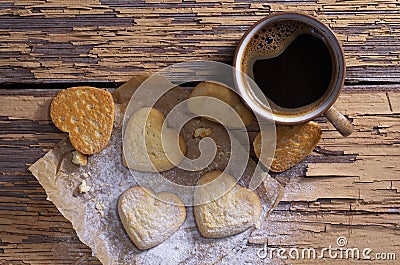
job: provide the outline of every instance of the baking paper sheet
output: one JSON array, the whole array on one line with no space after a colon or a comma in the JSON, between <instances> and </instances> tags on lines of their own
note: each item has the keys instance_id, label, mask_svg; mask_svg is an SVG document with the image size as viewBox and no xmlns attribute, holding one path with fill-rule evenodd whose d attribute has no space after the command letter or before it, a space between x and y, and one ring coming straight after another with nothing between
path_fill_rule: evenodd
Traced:
<instances>
[{"instance_id":1,"label":"baking paper sheet","mask_svg":"<svg viewBox=\"0 0 400 265\"><path fill-rule=\"evenodd\" d=\"M149 250L141 251L137 249L126 234L118 216L117 203L119 196L127 189L137 184L130 171L123 166L121 152L122 118L127 102L134 91L146 77L135 77L114 92L115 106L115 122L111 139L107 147L100 153L89 157L88 165L82 167L72 164L71 160L73 148L67 138L63 140L34 164L29 169L44 188L48 196L48 200L52 201L63 215L71 222L80 240L91 248L94 255L104 264L208 264L217 263L242 264L248 262L261 264L265 262L257 257L255 251L248 251L247 240L251 233L256 228L252 228L240 234L221 239L208 239L201 237L197 229L193 215L192 207L187 207L187 217L185 222L177 232L170 238L161 244ZM200 127L211 128L213 132L211 136L218 145L217 154L214 160L206 169L196 172L187 172L176 168L162 173L167 179L188 185L194 185L200 176L211 170L223 170L229 159L230 142L223 127L215 123L202 118L196 118L184 126L182 134L187 143L188 149L187 158L196 158L199 154L198 144L200 139L192 137L194 130ZM283 189L277 181L265 174L264 182L256 190L263 204L264 218L281 197ZM165 114L175 105L189 96L188 92L178 87L169 92L154 106ZM250 159L241 184L245 185L257 165ZM84 180L91 189L86 193L78 193L78 187ZM134 172L136 179L154 173Z\"/></svg>"}]
</instances>

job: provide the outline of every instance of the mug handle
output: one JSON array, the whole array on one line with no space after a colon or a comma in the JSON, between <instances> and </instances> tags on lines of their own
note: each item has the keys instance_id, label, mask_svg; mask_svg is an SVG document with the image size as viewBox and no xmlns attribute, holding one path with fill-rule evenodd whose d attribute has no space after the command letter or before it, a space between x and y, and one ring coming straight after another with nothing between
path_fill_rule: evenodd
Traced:
<instances>
[{"instance_id":1,"label":"mug handle","mask_svg":"<svg viewBox=\"0 0 400 265\"><path fill-rule=\"evenodd\" d=\"M336 109L336 108L332 107L324 114L329 121L339 132L342 136L346 137L350 135L354 130L353 124L342 114Z\"/></svg>"}]
</instances>

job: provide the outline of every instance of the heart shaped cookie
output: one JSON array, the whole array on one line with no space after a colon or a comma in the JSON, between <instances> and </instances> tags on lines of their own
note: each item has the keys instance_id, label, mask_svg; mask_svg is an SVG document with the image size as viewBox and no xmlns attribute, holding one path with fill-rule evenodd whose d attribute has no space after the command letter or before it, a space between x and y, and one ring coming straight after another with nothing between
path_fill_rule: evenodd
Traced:
<instances>
[{"instance_id":1,"label":"heart shaped cookie","mask_svg":"<svg viewBox=\"0 0 400 265\"><path fill-rule=\"evenodd\" d=\"M306 123L291 126L283 125L276 125L276 147L275 154L270 167L270 170L274 172L282 172L294 166L306 157L317 145L321 138L322 132L320 126L316 123L311 121ZM270 145L267 131L265 139L261 139L261 132L257 135L253 143L255 154L259 159L263 148L268 148ZM267 163L261 159L261 162L267 165ZM261 142L265 140L265 143Z\"/></svg>"},{"instance_id":2,"label":"heart shaped cookie","mask_svg":"<svg viewBox=\"0 0 400 265\"><path fill-rule=\"evenodd\" d=\"M189 110L193 113L213 121L217 121L231 128L241 128L242 124L247 127L250 124L254 117L253 113L243 104L239 96L233 91L224 85L213 82L202 82L194 88L190 95L190 99L187 104ZM227 103L221 105L221 101Z\"/></svg>"},{"instance_id":3,"label":"heart shaped cookie","mask_svg":"<svg viewBox=\"0 0 400 265\"><path fill-rule=\"evenodd\" d=\"M182 136L174 130L166 127L164 123L165 117L161 112L154 108L146 107L135 112L129 120L125 130L123 144L124 160L127 167L135 170L147 172L162 172L173 168L181 162L186 152L186 144Z\"/></svg>"},{"instance_id":4,"label":"heart shaped cookie","mask_svg":"<svg viewBox=\"0 0 400 265\"><path fill-rule=\"evenodd\" d=\"M120 196L118 204L118 210L120 218L127 233L138 249L142 250L154 247L169 238L172 234L176 232L186 219L186 209L179 197L172 193L166 192L161 192L156 194L150 189L140 186L136 186L127 190Z\"/></svg>"},{"instance_id":5,"label":"heart shaped cookie","mask_svg":"<svg viewBox=\"0 0 400 265\"><path fill-rule=\"evenodd\" d=\"M261 203L256 193L249 189L238 185L233 177L220 171L211 171L202 176L197 183L198 188L195 192L194 197L196 204L200 204L194 207L194 214L197 225L201 235L208 238L221 238L239 233L251 227L257 223L262 212ZM216 198L216 194L221 194L221 191L227 191L223 196Z\"/></svg>"},{"instance_id":6,"label":"heart shaped cookie","mask_svg":"<svg viewBox=\"0 0 400 265\"><path fill-rule=\"evenodd\" d=\"M93 154L98 153L105 148L111 136L114 118L114 105L112 95L107 91L93 87L83 86L79 87L72 87L61 91L52 101L50 109L50 115L52 120L56 127L65 132L68 132L71 143L75 149L84 154Z\"/></svg>"}]
</instances>

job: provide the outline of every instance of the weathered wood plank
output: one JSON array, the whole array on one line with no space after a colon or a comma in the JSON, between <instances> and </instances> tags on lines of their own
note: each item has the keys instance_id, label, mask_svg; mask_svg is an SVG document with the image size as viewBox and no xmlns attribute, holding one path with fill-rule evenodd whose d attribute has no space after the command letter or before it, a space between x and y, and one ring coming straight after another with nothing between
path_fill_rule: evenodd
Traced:
<instances>
[{"instance_id":1,"label":"weathered wood plank","mask_svg":"<svg viewBox=\"0 0 400 265\"><path fill-rule=\"evenodd\" d=\"M343 93L335 105L353 120L356 130L350 138L342 138L324 118L317 119L323 130L323 138L315 152L293 169L275 177L286 183L286 194L267 222L263 222L262 229L252 234L249 240L249 259L255 260L256 250L266 242L272 247L284 246L313 247L320 249L331 245L335 246L337 237L346 236L350 246L359 248L370 247L376 252L393 252L400 253L398 220L400 213L399 145L400 133L398 122L400 118L396 103L400 101L400 93L392 88L380 88L384 92L363 93L370 88L360 86L349 93ZM79 241L71 225L46 198L45 192L35 179L26 170L29 164L33 163L65 136L48 119L48 105L39 103L48 101L56 94L58 90L44 90L0 90L1 111L0 126L0 264L44 264L98 264L98 261L90 256L90 250ZM27 108L23 111L17 111L11 107L20 102L25 98ZM335 260L323 260L325 264L334 264ZM374 261L373 264L391 264L383 261ZM28 114L24 112L41 114Z\"/></svg>"},{"instance_id":2,"label":"weathered wood plank","mask_svg":"<svg viewBox=\"0 0 400 265\"><path fill-rule=\"evenodd\" d=\"M114 1L110 0L36 1L0 1L0 83L11 82L51 82L55 80L62 81L126 81L131 75L155 72L162 67L178 62L199 59L208 59L230 63L236 46L241 36L251 24L268 14L281 11L300 11L317 17L332 27L344 45L348 68L347 82L366 81L400 82L400 18L400 4L397 0L362 1L309 0L299 1L261 1L237 0L218 2L198 0L190 1Z\"/></svg>"}]
</instances>

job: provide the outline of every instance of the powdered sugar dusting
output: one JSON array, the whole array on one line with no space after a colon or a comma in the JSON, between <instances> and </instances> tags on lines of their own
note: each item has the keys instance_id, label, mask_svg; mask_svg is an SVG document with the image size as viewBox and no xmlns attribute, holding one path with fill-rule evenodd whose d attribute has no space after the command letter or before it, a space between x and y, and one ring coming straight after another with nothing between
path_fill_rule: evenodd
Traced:
<instances>
[{"instance_id":1,"label":"powdered sugar dusting","mask_svg":"<svg viewBox=\"0 0 400 265\"><path fill-rule=\"evenodd\" d=\"M60 169L55 176L54 183L56 194L49 190L48 186L44 185L49 197L66 217L72 222L80 239L92 249L94 255L98 257L103 264L211 264L260 264L264 262L257 257L255 248L248 245L248 238L255 229L250 229L239 234L221 239L211 239L203 238L198 232L193 215L193 207L187 207L187 217L181 228L168 239L156 247L143 251L138 250L127 235L119 218L117 205L119 197L124 191L137 184L135 179L150 178L153 173L130 171L122 165L122 145L121 128L122 114L118 105L116 105L114 129L108 146L100 153L89 157L88 165L84 167L79 167L71 163L71 149L67 142L62 154L55 152L57 156L55 160L61 163ZM278 197L279 189L273 179L268 179L269 185L257 191L264 206L264 211L269 211ZM188 185L193 185L202 174L202 171L191 174L183 173L176 169L165 173L171 181L184 182ZM218 156L211 166L204 170L223 169L229 156L229 150L222 144ZM194 130L200 126L217 131L212 122L197 120L192 122L190 132L188 132L187 139L191 138L188 145L195 145L198 140L192 137ZM91 189L85 193L79 193L77 187L81 184L83 179ZM157 187L156 192L162 191L162 187ZM250 167L254 167L254 162L250 160ZM35 174L40 182L40 174ZM197 154L193 150L192 155Z\"/></svg>"}]
</instances>

